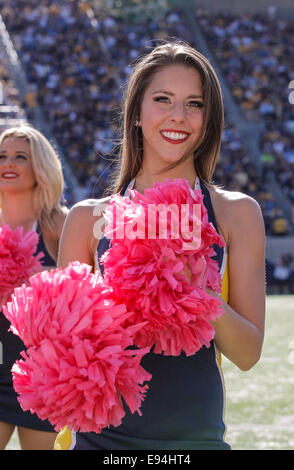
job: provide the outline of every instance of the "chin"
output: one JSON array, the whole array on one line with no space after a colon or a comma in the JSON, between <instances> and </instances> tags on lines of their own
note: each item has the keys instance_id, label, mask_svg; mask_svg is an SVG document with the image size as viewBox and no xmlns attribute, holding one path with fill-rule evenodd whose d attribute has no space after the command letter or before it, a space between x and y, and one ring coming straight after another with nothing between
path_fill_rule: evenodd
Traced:
<instances>
[{"instance_id":1,"label":"chin","mask_svg":"<svg viewBox=\"0 0 294 470\"><path fill-rule=\"evenodd\" d=\"M179 163L181 159L183 156L183 154L175 156L165 157L162 161L165 166L173 164ZM181 168L182 167L186 166L188 167L189 172L190 170L190 164L187 166L187 160L184 161L179 164Z\"/></svg>"}]
</instances>

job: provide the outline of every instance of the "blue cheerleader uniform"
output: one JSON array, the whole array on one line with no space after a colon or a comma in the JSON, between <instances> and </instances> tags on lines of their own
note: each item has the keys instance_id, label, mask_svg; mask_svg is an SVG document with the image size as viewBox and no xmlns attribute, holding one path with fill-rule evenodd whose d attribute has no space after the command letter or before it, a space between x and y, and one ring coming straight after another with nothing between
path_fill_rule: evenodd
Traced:
<instances>
[{"instance_id":1,"label":"blue cheerleader uniform","mask_svg":"<svg viewBox=\"0 0 294 470\"><path fill-rule=\"evenodd\" d=\"M184 353L176 357L162 355L151 352L143 357L141 363L143 368L152 374L152 379L148 384L149 388L141 407L142 416L136 413L132 414L128 408L121 424L117 427L104 428L100 434L73 432L66 427L58 434L55 444L55 450L194 450L200 449L215 450L230 450L230 445L224 440L225 428L224 419L225 393L220 361L220 355L214 342L212 340L209 348L203 347L194 355L187 357ZM216 257L223 280L222 287L222 297L227 301L228 293L227 258L225 249L215 245ZM204 195L204 203L207 209L209 219L217 229L215 218L209 192L205 185L198 181ZM98 247L98 261L100 269L103 274L103 267L99 262L102 255L109 246L108 238L101 238ZM127 184L120 193L125 194Z\"/></svg>"}]
</instances>

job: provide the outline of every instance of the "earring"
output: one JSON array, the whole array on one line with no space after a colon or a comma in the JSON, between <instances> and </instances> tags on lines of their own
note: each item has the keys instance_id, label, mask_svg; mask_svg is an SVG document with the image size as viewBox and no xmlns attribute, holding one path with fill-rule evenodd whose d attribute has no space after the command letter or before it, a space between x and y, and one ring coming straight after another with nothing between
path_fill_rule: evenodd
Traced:
<instances>
[{"instance_id":1,"label":"earring","mask_svg":"<svg viewBox=\"0 0 294 470\"><path fill-rule=\"evenodd\" d=\"M136 119L134 124L136 128L137 127L139 126L139 122L138 119Z\"/></svg>"}]
</instances>

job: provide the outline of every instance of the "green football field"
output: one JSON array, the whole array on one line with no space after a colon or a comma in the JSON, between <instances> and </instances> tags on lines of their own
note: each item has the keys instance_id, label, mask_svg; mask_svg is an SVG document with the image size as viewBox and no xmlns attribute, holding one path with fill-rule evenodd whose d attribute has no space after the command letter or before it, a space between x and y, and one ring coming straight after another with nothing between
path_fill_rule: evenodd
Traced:
<instances>
[{"instance_id":1,"label":"green football field","mask_svg":"<svg viewBox=\"0 0 294 470\"><path fill-rule=\"evenodd\" d=\"M267 296L266 326L265 338L262 356L258 364L251 371L243 372L223 357L223 370L225 379L227 400L225 416L227 427L226 439L231 445L233 450L246 450L250 449L259 450L285 450L294 449L294 296ZM19 449L16 433L15 433L9 444L7 449Z\"/></svg>"},{"instance_id":2,"label":"green football field","mask_svg":"<svg viewBox=\"0 0 294 470\"><path fill-rule=\"evenodd\" d=\"M257 365L248 372L242 372L227 360L223 358L223 370L225 379L227 400L225 416L227 427L226 439L231 445L233 449L278 450L285 450L294 449L294 321L294 296L267 296L265 339L262 356Z\"/></svg>"}]
</instances>

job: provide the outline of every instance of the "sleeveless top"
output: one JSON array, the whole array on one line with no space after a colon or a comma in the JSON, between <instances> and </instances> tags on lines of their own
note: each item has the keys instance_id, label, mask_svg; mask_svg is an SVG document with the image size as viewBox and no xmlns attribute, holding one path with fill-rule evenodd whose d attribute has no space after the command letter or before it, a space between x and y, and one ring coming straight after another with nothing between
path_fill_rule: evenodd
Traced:
<instances>
[{"instance_id":1,"label":"sleeveless top","mask_svg":"<svg viewBox=\"0 0 294 470\"><path fill-rule=\"evenodd\" d=\"M213 340L209 348L203 347L194 355L188 357L183 353L179 356L165 356L151 352L143 357L141 363L143 368L152 374L152 378L148 383L149 388L141 407L142 417L136 413L132 414L128 408L120 426L105 428L100 434L90 433L71 433L70 437L66 434L68 430L64 429L60 434L60 440L56 439L55 449L63 449L62 440L69 442L66 449L126 450L149 449L180 449L185 450L202 449L215 450L230 449L229 445L224 440L225 428L224 419L225 393L219 353ZM226 264L227 257L224 249L215 245L216 259L223 278L223 288L222 297L227 301L228 283ZM208 189L198 179L197 183L204 194L204 203L207 209L209 219L217 230L216 222ZM100 262L101 255L109 248L110 240L105 237L100 240L97 251L98 257L98 265L103 275L103 267ZM120 194L125 195L132 182L123 186Z\"/></svg>"},{"instance_id":2,"label":"sleeveless top","mask_svg":"<svg viewBox=\"0 0 294 470\"><path fill-rule=\"evenodd\" d=\"M6 422L10 424L40 431L50 432L54 431L53 426L46 420L42 420L35 414L28 411L24 412L21 408L17 398L17 395L13 387L11 369L16 360L20 359L20 352L26 349L20 338L9 331L10 323L0 311L0 343L1 347L0 368L0 421ZM36 253L43 252L45 256L41 260L42 265L55 267L55 262L47 251L45 245L39 226L36 221L32 230L39 232L39 238Z\"/></svg>"},{"instance_id":3,"label":"sleeveless top","mask_svg":"<svg viewBox=\"0 0 294 470\"><path fill-rule=\"evenodd\" d=\"M2 361L0 361L0 383L4 376L6 382L8 376L11 383L11 368L15 361L21 357L19 355L21 351L25 350L25 346L19 337L9 331L10 325L9 321L8 321L1 311L0 314L0 340L2 347ZM41 265L46 266L55 267L56 263L55 262L50 255L47 250L41 233L39 224L35 222L33 229L39 234L39 238L36 253L44 252L44 256L41 260Z\"/></svg>"}]
</instances>

